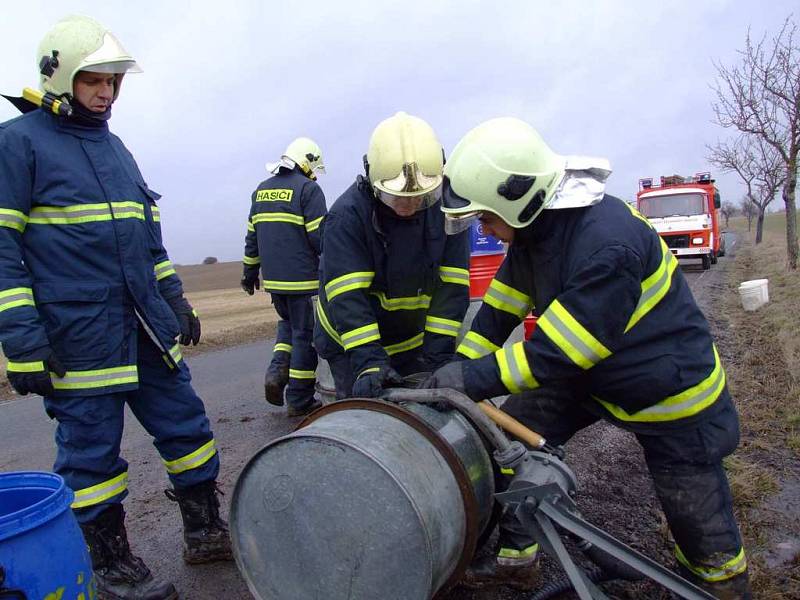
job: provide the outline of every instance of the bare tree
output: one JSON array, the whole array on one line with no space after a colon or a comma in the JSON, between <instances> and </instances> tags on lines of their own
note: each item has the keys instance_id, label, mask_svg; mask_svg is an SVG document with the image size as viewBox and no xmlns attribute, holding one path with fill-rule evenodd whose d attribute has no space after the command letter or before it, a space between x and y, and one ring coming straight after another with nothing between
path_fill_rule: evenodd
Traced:
<instances>
[{"instance_id":1,"label":"bare tree","mask_svg":"<svg viewBox=\"0 0 800 600\"><path fill-rule=\"evenodd\" d=\"M784 172L782 195L785 206L788 268L797 270L799 253L795 194L798 174L798 155L800 151L800 47L794 42L798 27L789 16L784 22L777 36L768 41L766 35L754 43L748 30L744 50L740 51L741 65L731 67L715 64L718 74L714 87L717 99L713 106L718 124L759 138L775 149L782 161Z\"/></svg>"},{"instance_id":2,"label":"bare tree","mask_svg":"<svg viewBox=\"0 0 800 600\"><path fill-rule=\"evenodd\" d=\"M784 180L785 174L781 157L775 149L760 137L744 134L732 142L718 142L716 146L708 148L710 152L709 160L724 171L737 173L744 183L747 190L746 195L756 209L757 222L755 243L760 244L763 238L763 225L766 208L775 197Z\"/></svg>"},{"instance_id":3,"label":"bare tree","mask_svg":"<svg viewBox=\"0 0 800 600\"><path fill-rule=\"evenodd\" d=\"M723 216L725 221L725 228L729 227L729 219L737 213L737 208L732 202L726 201L721 204L720 212Z\"/></svg>"},{"instance_id":4,"label":"bare tree","mask_svg":"<svg viewBox=\"0 0 800 600\"><path fill-rule=\"evenodd\" d=\"M748 232L750 232L752 228L752 220L756 214L757 210L749 197L746 195L740 199L739 206L739 211L746 217L748 224Z\"/></svg>"}]
</instances>

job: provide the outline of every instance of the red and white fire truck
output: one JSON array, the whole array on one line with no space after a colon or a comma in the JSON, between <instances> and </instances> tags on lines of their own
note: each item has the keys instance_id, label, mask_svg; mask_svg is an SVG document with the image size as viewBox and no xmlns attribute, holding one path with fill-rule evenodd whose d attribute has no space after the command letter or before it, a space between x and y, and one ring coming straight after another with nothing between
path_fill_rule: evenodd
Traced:
<instances>
[{"instance_id":1,"label":"red and white fire truck","mask_svg":"<svg viewBox=\"0 0 800 600\"><path fill-rule=\"evenodd\" d=\"M725 255L725 242L720 230L720 195L709 172L701 172L692 177L684 177L677 175L660 177L660 185L654 185L652 178L640 179L637 197L637 207L640 213L647 218L675 255L680 258L701 258L703 269L708 269L717 262L717 258Z\"/></svg>"}]
</instances>

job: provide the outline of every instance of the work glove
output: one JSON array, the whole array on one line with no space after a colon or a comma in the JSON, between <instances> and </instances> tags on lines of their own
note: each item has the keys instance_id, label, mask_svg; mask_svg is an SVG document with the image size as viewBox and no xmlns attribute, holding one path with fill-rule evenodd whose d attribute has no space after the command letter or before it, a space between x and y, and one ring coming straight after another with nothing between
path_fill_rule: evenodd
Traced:
<instances>
[{"instance_id":1,"label":"work glove","mask_svg":"<svg viewBox=\"0 0 800 600\"><path fill-rule=\"evenodd\" d=\"M33 371L14 371L10 369L7 372L8 379L12 387L21 395L26 395L32 393L44 396L48 396L54 394L54 389L51 378L50 372L55 373L59 377L64 377L66 374L66 370L51 349L47 358L39 362L41 367Z\"/></svg>"},{"instance_id":2,"label":"work glove","mask_svg":"<svg viewBox=\"0 0 800 600\"><path fill-rule=\"evenodd\" d=\"M198 345L201 335L201 324L196 312L183 295L166 299L176 316L180 326L180 331L179 342L183 345Z\"/></svg>"},{"instance_id":3,"label":"work glove","mask_svg":"<svg viewBox=\"0 0 800 600\"><path fill-rule=\"evenodd\" d=\"M353 397L372 398L379 397L383 390L390 387L401 387L404 381L402 376L387 364L376 371L363 373L354 383L352 393Z\"/></svg>"},{"instance_id":4,"label":"work glove","mask_svg":"<svg viewBox=\"0 0 800 600\"><path fill-rule=\"evenodd\" d=\"M255 290L259 289L260 284L259 277L259 269L251 269L245 268L240 284L242 289L249 295L253 295Z\"/></svg>"},{"instance_id":5,"label":"work glove","mask_svg":"<svg viewBox=\"0 0 800 600\"><path fill-rule=\"evenodd\" d=\"M470 397L477 402L481 398L472 398L468 392L464 380L464 362L462 361L448 363L436 370L426 379L419 385L418 389L450 388Z\"/></svg>"}]
</instances>

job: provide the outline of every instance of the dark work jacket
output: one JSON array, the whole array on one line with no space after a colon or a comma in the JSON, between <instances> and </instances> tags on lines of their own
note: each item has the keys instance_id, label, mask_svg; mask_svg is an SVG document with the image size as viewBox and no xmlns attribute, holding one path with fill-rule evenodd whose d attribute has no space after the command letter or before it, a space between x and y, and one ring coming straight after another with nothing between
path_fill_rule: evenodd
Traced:
<instances>
[{"instance_id":1,"label":"dark work jacket","mask_svg":"<svg viewBox=\"0 0 800 600\"><path fill-rule=\"evenodd\" d=\"M290 170L282 167L276 175L262 182L253 193L245 243L244 264L255 269L260 263L264 290L275 293L306 294L316 292L320 281L318 274L321 230L327 210L324 195L319 185L296 169Z\"/></svg>"},{"instance_id":2,"label":"dark work jacket","mask_svg":"<svg viewBox=\"0 0 800 600\"><path fill-rule=\"evenodd\" d=\"M545 210L531 226L518 232L458 353L476 360L466 369L471 384L493 395L578 380L588 389L592 406L604 416L636 429L644 430L693 421L714 412L725 383L725 375L711 337L707 321L697 305L674 257L644 217L620 200L607 194L599 204L584 208ZM518 343L517 348L498 349L530 308L539 318L531 339Z\"/></svg>"},{"instance_id":3,"label":"dark work jacket","mask_svg":"<svg viewBox=\"0 0 800 600\"><path fill-rule=\"evenodd\" d=\"M434 363L450 357L454 351L456 337L469 303L468 240L466 233L448 237L444 231L444 216L438 204L417 213L412 218L400 218L375 199L367 181L361 177L336 200L325 221L320 289L315 340L320 356L327 357L346 351L356 377L367 369L403 360L410 352L422 352Z\"/></svg>"},{"instance_id":4,"label":"dark work jacket","mask_svg":"<svg viewBox=\"0 0 800 600\"><path fill-rule=\"evenodd\" d=\"M6 357L19 368L41 361L52 347L69 372L65 378L54 378L55 394L86 395L133 389L138 385L135 336L137 319L164 356L165 367L175 368L181 356L175 339L180 330L176 318L164 298L182 295L182 285L162 245L157 200L161 197L147 187L135 162L119 138L109 132L106 122L90 128L38 109L0 125L0 337Z\"/></svg>"}]
</instances>

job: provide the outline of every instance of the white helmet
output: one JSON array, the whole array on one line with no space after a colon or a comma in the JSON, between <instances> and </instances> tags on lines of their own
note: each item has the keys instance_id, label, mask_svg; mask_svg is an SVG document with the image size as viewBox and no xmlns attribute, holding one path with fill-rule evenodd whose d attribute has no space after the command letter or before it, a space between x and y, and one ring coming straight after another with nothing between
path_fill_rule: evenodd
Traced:
<instances>
[{"instance_id":1,"label":"white helmet","mask_svg":"<svg viewBox=\"0 0 800 600\"><path fill-rule=\"evenodd\" d=\"M426 209L440 200L441 196L443 157L442 147L435 133L428 123L421 119L399 111L397 114L381 122L372 133L365 162L368 177L376 197L401 216L410 216L415 212Z\"/></svg>"},{"instance_id":2,"label":"white helmet","mask_svg":"<svg viewBox=\"0 0 800 600\"><path fill-rule=\"evenodd\" d=\"M310 179L316 179L316 173L324 174L326 172L320 147L312 139L305 137L299 137L289 144L281 157L281 161L272 165L268 165L268 170L276 173L281 166L289 168L293 168L296 164Z\"/></svg>"},{"instance_id":3,"label":"white helmet","mask_svg":"<svg viewBox=\"0 0 800 600\"><path fill-rule=\"evenodd\" d=\"M74 76L80 71L121 74L129 72L142 72L133 58L122 46L115 36L96 20L83 16L69 16L58 22L44 37L39 46L37 60L41 76L40 85L42 90L58 96L72 96ZM114 92L114 100L119 95L119 77Z\"/></svg>"}]
</instances>

